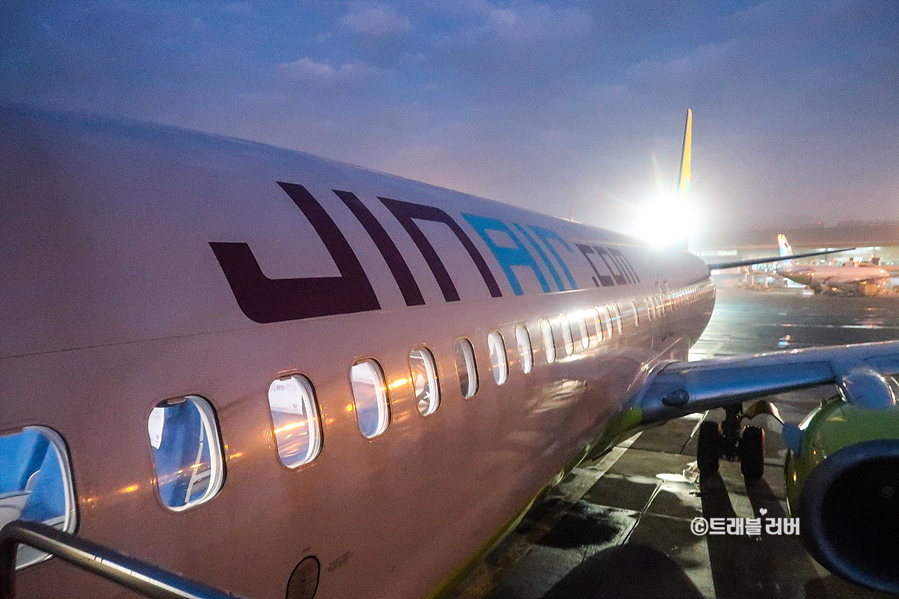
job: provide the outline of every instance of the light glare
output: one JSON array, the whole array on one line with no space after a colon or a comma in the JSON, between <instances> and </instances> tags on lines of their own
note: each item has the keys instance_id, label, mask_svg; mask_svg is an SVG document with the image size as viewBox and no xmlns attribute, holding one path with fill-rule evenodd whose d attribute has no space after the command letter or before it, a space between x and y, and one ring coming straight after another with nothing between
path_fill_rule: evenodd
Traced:
<instances>
[{"instance_id":1,"label":"light glare","mask_svg":"<svg viewBox=\"0 0 899 599\"><path fill-rule=\"evenodd\" d=\"M678 245L683 244L689 238L690 232L695 229L696 219L694 212L684 199L674 194L661 194L646 203L639 212L638 221L634 228L637 236L658 247Z\"/></svg>"}]
</instances>

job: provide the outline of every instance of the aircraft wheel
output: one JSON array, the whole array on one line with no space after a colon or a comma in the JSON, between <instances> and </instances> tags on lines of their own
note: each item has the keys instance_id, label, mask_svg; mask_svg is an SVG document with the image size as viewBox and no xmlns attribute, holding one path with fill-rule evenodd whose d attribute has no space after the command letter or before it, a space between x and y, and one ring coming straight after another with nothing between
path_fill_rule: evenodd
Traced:
<instances>
[{"instance_id":1,"label":"aircraft wheel","mask_svg":"<svg viewBox=\"0 0 899 599\"><path fill-rule=\"evenodd\" d=\"M700 473L713 473L718 471L719 465L719 460L723 438L720 429L719 425L716 421L705 420L700 425L698 436L697 453L697 460Z\"/></svg>"},{"instance_id":2,"label":"aircraft wheel","mask_svg":"<svg viewBox=\"0 0 899 599\"><path fill-rule=\"evenodd\" d=\"M741 463L741 469L743 476L747 479L752 479L757 480L762 478L764 473L764 460L765 456L764 445L764 431L761 427L750 426L743 429L738 450Z\"/></svg>"}]
</instances>

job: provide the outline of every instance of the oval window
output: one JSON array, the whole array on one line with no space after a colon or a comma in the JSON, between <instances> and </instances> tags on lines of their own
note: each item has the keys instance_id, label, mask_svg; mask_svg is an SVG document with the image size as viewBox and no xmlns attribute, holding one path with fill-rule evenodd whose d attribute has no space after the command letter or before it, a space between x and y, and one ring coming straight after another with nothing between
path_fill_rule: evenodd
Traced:
<instances>
[{"instance_id":1,"label":"oval window","mask_svg":"<svg viewBox=\"0 0 899 599\"><path fill-rule=\"evenodd\" d=\"M312 385L305 377L297 375L280 378L272 382L268 391L268 395L274 435L280 461L289 468L296 468L313 460L320 452L322 441L319 415Z\"/></svg>"},{"instance_id":2,"label":"oval window","mask_svg":"<svg viewBox=\"0 0 899 599\"><path fill-rule=\"evenodd\" d=\"M219 430L214 411L210 403L200 396L189 395L160 402L151 412L148 421L148 429L155 470L157 491L163 504L174 511L180 511L209 500L220 490L224 480L224 467Z\"/></svg>"},{"instance_id":3,"label":"oval window","mask_svg":"<svg viewBox=\"0 0 899 599\"><path fill-rule=\"evenodd\" d=\"M376 360L368 359L354 364L351 369L351 383L358 426L361 433L367 438L373 438L385 432L389 423L389 411L386 387L382 370Z\"/></svg>"},{"instance_id":4,"label":"oval window","mask_svg":"<svg viewBox=\"0 0 899 599\"><path fill-rule=\"evenodd\" d=\"M610 339L614 336L614 331L611 312L608 306L599 307L599 320L603 325L605 333L605 339Z\"/></svg>"},{"instance_id":5,"label":"oval window","mask_svg":"<svg viewBox=\"0 0 899 599\"><path fill-rule=\"evenodd\" d=\"M567 356L571 356L574 352L575 348L570 319L569 319L567 315L561 315L559 319L560 326L562 333L564 348Z\"/></svg>"},{"instance_id":6,"label":"oval window","mask_svg":"<svg viewBox=\"0 0 899 599\"><path fill-rule=\"evenodd\" d=\"M622 317L621 312L617 304L612 303L609 308L611 316L611 320L615 329L619 335L623 334L623 328Z\"/></svg>"},{"instance_id":7,"label":"oval window","mask_svg":"<svg viewBox=\"0 0 899 599\"><path fill-rule=\"evenodd\" d=\"M0 528L14 519L41 523L71 533L76 529L76 511L70 464L64 441L54 430L40 426L29 426L15 433L0 435ZM46 559L49 555L24 544L18 546L15 561L15 568L20 569Z\"/></svg>"},{"instance_id":8,"label":"oval window","mask_svg":"<svg viewBox=\"0 0 899 599\"><path fill-rule=\"evenodd\" d=\"M523 325L516 325L515 330L522 371L525 375L533 370L533 354L529 334L527 328Z\"/></svg>"},{"instance_id":9,"label":"oval window","mask_svg":"<svg viewBox=\"0 0 899 599\"><path fill-rule=\"evenodd\" d=\"M458 338L454 344L454 351L456 358L456 368L462 394L464 398L468 398L472 397L476 394L478 387L478 378L474 350L472 345L468 339L464 338Z\"/></svg>"},{"instance_id":10,"label":"oval window","mask_svg":"<svg viewBox=\"0 0 899 599\"><path fill-rule=\"evenodd\" d=\"M590 334L595 335L596 343L600 343L603 339L603 324L598 311L596 308L590 308L587 313L588 326L592 326L594 333Z\"/></svg>"},{"instance_id":11,"label":"oval window","mask_svg":"<svg viewBox=\"0 0 899 599\"><path fill-rule=\"evenodd\" d=\"M547 320L541 320L540 325L545 355L547 363L553 363L556 358L554 338L551 323Z\"/></svg>"},{"instance_id":12,"label":"oval window","mask_svg":"<svg viewBox=\"0 0 899 599\"><path fill-rule=\"evenodd\" d=\"M587 325L585 312L579 312L575 314L576 324L579 330L581 349L588 349L590 344L589 331Z\"/></svg>"},{"instance_id":13,"label":"oval window","mask_svg":"<svg viewBox=\"0 0 899 599\"><path fill-rule=\"evenodd\" d=\"M488 346L491 362L492 371L495 381L498 385L504 384L508 379L508 364L503 337L499 331L491 331L488 335Z\"/></svg>"},{"instance_id":14,"label":"oval window","mask_svg":"<svg viewBox=\"0 0 899 599\"><path fill-rule=\"evenodd\" d=\"M439 391L436 365L432 354L426 347L411 349L409 360L412 383L419 413L423 416L427 416L435 412L439 406Z\"/></svg>"}]
</instances>

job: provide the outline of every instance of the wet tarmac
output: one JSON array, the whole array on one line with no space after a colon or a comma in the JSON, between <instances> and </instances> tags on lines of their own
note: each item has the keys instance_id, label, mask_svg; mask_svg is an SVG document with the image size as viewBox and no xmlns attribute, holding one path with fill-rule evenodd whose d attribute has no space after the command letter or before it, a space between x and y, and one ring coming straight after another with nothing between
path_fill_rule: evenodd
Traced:
<instances>
[{"instance_id":1,"label":"wet tarmac","mask_svg":"<svg viewBox=\"0 0 899 599\"><path fill-rule=\"evenodd\" d=\"M723 409L708 413L678 419L630 438L598 461L582 464L528 514L522 522L452 593L453 599L710 598L724 599L881 598L888 596L861 588L833 576L809 556L796 535L763 529L761 534L693 535L690 523L698 516L744 522L764 514L765 521L787 518L784 496L783 464L786 451L778 435L767 434L765 477L747 485L737 464L722 461L719 474L700 478L695 464L696 432L703 417L722 420ZM720 289L713 319L691 353L691 359L762 352L779 349L899 339L899 296L873 297L804 296L795 290L761 292ZM796 422L835 390L828 386L772 397L786 421Z\"/></svg>"}]
</instances>

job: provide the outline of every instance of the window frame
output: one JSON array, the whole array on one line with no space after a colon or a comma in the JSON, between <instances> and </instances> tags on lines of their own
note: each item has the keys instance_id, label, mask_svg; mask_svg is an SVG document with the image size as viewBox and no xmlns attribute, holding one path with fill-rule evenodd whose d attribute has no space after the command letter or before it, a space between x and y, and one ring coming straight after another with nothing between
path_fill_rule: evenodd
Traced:
<instances>
[{"instance_id":1,"label":"window frame","mask_svg":"<svg viewBox=\"0 0 899 599\"><path fill-rule=\"evenodd\" d=\"M600 344L603 340L603 334L602 325L600 321L598 308L592 307L584 311L587 315L588 326L588 330L590 330L592 324L592 332L589 333L591 340L591 346Z\"/></svg>"},{"instance_id":2,"label":"window frame","mask_svg":"<svg viewBox=\"0 0 899 599\"><path fill-rule=\"evenodd\" d=\"M60 474L60 481L63 491L64 511L53 519L63 518L61 525L51 525L57 529L67 533L74 534L79 525L77 498L74 488L74 478L71 459L66 441L58 432L51 428L43 425L29 425L16 428L0 431L0 437L10 437L24 433L28 431L33 431L47 439L49 447L53 448ZM20 545L15 557L13 571L16 572L45 561L51 559L53 555L25 545ZM29 479L21 492L28 491L28 486L34 476L43 469L39 468L29 475ZM21 510L18 517L10 521L35 521L21 518ZM27 499L22 506L23 511L27 504ZM0 521L0 528L6 523Z\"/></svg>"},{"instance_id":3,"label":"window frame","mask_svg":"<svg viewBox=\"0 0 899 599\"><path fill-rule=\"evenodd\" d=\"M457 375L457 379L460 385L460 391L464 399L469 399L475 396L479 389L479 377L477 367L477 360L474 347L469 338L462 336L453 341L453 348L455 359L455 364ZM461 352L466 368L466 378L467 384L465 389L462 385L462 377L459 369L460 359L460 353L456 348L462 348Z\"/></svg>"},{"instance_id":4,"label":"window frame","mask_svg":"<svg viewBox=\"0 0 899 599\"><path fill-rule=\"evenodd\" d=\"M356 417L357 429L366 440L371 440L383 435L389 427L391 420L391 406L386 377L383 368L376 359L369 357L358 359L353 362L349 370L349 374L354 413ZM377 427L370 436L362 428L362 424L359 418L359 408L355 380L353 374L353 368L367 364L371 366L371 372L373 372L380 383L380 388L377 384L373 385L375 393L378 411ZM368 381L359 381L363 383Z\"/></svg>"},{"instance_id":5,"label":"window frame","mask_svg":"<svg viewBox=\"0 0 899 599\"><path fill-rule=\"evenodd\" d=\"M488 353L490 357L491 369L495 382L499 387L509 380L509 365L505 342L501 332L498 330L490 330L487 336ZM499 352L494 352L494 345L498 345Z\"/></svg>"},{"instance_id":6,"label":"window frame","mask_svg":"<svg viewBox=\"0 0 899 599\"><path fill-rule=\"evenodd\" d=\"M604 305L597 308L599 316L598 320L602 328L603 334L603 340L610 340L614 338L614 329L611 311L607 305Z\"/></svg>"},{"instance_id":7,"label":"window frame","mask_svg":"<svg viewBox=\"0 0 899 599\"><path fill-rule=\"evenodd\" d=\"M515 325L515 335L518 348L520 364L523 374L528 374L533 371L535 359L529 331L526 325L522 324ZM524 338L524 343L521 342Z\"/></svg>"},{"instance_id":8,"label":"window frame","mask_svg":"<svg viewBox=\"0 0 899 599\"><path fill-rule=\"evenodd\" d=\"M416 407L419 413L423 417L427 417L435 413L440 408L441 395L439 377L436 361L432 352L424 345L419 345L411 348L409 354L408 359L410 374L410 380L413 397L416 402ZM425 375L428 382L428 386L431 391L427 404L428 409L422 412L421 405L422 400L418 398L418 395L415 384L415 371L412 364L413 353L420 352L422 356L422 361L425 365Z\"/></svg>"},{"instance_id":9,"label":"window frame","mask_svg":"<svg viewBox=\"0 0 899 599\"><path fill-rule=\"evenodd\" d=\"M564 349L565 355L567 357L574 355L575 351L573 332L571 326L570 320L567 314L561 314L558 319L562 338L562 349Z\"/></svg>"},{"instance_id":10,"label":"window frame","mask_svg":"<svg viewBox=\"0 0 899 599\"><path fill-rule=\"evenodd\" d=\"M581 350L581 351L589 349L591 343L589 327L588 327L586 319L586 311L579 311L575 313L576 320L576 324L579 330L580 349L575 345L575 351Z\"/></svg>"},{"instance_id":11,"label":"window frame","mask_svg":"<svg viewBox=\"0 0 899 599\"><path fill-rule=\"evenodd\" d=\"M210 468L209 481L206 492L196 499L177 506L171 506L163 499L159 486L159 478L160 474L156 464L156 457L152 450L152 437L150 437L151 455L151 460L154 467L153 472L154 488L157 499L164 508L173 512L181 512L198 506L208 502L220 493L224 486L226 475L226 463L224 455L224 447L220 426L215 408L207 398L198 394L188 394L163 400L157 403L151 411L183 403L190 402L198 411L201 424L204 428L209 447L209 458ZM161 405L175 400L182 400L168 406ZM150 416L148 414L147 422L148 428Z\"/></svg>"},{"instance_id":12,"label":"window frame","mask_svg":"<svg viewBox=\"0 0 899 599\"><path fill-rule=\"evenodd\" d=\"M616 329L619 336L624 333L624 326L623 326L621 310L616 302L613 302L608 305L609 306L609 310L614 327Z\"/></svg>"},{"instance_id":13,"label":"window frame","mask_svg":"<svg viewBox=\"0 0 899 599\"><path fill-rule=\"evenodd\" d=\"M322 421L319 404L315 392L314 387L308 377L299 373L293 373L279 376L270 383L267 395L269 406L269 414L272 425L272 434L279 462L288 469L295 470L312 462L320 455L323 445ZM296 378L299 386L304 394L304 404L307 409L307 426L314 438L306 453L306 457L300 462L289 464L284 461L278 437L278 429L276 429L270 395L273 387L277 381L284 381ZM313 427L308 423L312 420Z\"/></svg>"},{"instance_id":14,"label":"window frame","mask_svg":"<svg viewBox=\"0 0 899 599\"><path fill-rule=\"evenodd\" d=\"M541 319L539 322L543 344L545 360L547 364L552 364L557 360L555 340L551 321L548 319Z\"/></svg>"}]
</instances>

